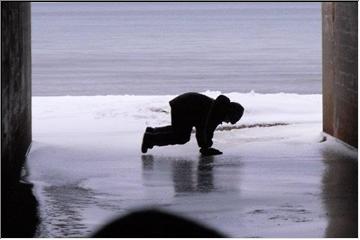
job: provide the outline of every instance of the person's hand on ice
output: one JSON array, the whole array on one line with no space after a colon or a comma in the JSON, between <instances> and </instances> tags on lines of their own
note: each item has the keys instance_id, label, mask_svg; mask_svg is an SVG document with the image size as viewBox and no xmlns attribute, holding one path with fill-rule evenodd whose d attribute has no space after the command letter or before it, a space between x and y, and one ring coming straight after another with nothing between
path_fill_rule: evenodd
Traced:
<instances>
[{"instance_id":1,"label":"person's hand on ice","mask_svg":"<svg viewBox=\"0 0 360 240\"><path fill-rule=\"evenodd\" d=\"M217 149L213 148L202 148L201 147L200 152L203 156L206 156L219 155L223 153Z\"/></svg>"}]
</instances>

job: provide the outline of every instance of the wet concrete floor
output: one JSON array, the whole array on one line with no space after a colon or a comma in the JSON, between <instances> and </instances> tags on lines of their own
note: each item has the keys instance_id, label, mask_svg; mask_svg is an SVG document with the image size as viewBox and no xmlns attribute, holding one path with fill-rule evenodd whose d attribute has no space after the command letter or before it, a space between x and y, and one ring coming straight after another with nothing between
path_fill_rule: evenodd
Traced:
<instances>
[{"instance_id":1,"label":"wet concrete floor","mask_svg":"<svg viewBox=\"0 0 360 240\"><path fill-rule=\"evenodd\" d=\"M29 180L35 184L35 194L39 202L41 222L39 226L37 236L44 237L66 237L88 236L105 223L114 218L144 207L156 207L196 220L231 237L357 237L357 182L358 175L357 152L349 149L331 139L323 142L318 124L310 124L306 126L284 126L217 132L215 138L215 146L224 151L223 155L211 157L200 157L193 136L190 143L183 146L172 146L153 149L144 155L139 152L141 133L96 134L91 137L81 136L56 136L47 135L39 136L33 145L28 162L30 173Z\"/></svg>"}]
</instances>

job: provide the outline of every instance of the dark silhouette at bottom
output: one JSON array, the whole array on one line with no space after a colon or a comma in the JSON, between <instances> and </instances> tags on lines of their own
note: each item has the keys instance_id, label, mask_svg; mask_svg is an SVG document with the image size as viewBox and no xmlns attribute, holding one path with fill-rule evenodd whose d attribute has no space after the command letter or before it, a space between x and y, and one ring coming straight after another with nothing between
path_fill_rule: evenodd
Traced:
<instances>
[{"instance_id":1,"label":"dark silhouette at bottom","mask_svg":"<svg viewBox=\"0 0 360 240\"><path fill-rule=\"evenodd\" d=\"M1 237L8 238L27 238L34 237L39 220L38 211L38 203L33 193L33 184L24 181L20 181L15 184L5 185L7 186L2 186L2 198L1 217L2 221L1 226L2 228L1 233Z\"/></svg>"},{"instance_id":2,"label":"dark silhouette at bottom","mask_svg":"<svg viewBox=\"0 0 360 240\"><path fill-rule=\"evenodd\" d=\"M205 238L221 238L225 236L214 230L208 228L191 220L158 210L151 209L149 210L143 210L134 212L115 220L101 229L93 235L93 237L106 238L116 238L120 237L131 238Z\"/></svg>"},{"instance_id":3,"label":"dark silhouette at bottom","mask_svg":"<svg viewBox=\"0 0 360 240\"><path fill-rule=\"evenodd\" d=\"M144 153L155 146L162 146L187 143L190 139L193 127L196 127L196 138L201 154L207 156L221 154L223 153L215 148L211 148L213 135L216 127L224 122L235 124L243 115L244 109L239 103L231 102L226 96L221 95L214 99L204 95L190 92L180 95L169 102L171 107L171 126L157 127L158 128L147 127L144 134L141 150Z\"/></svg>"}]
</instances>

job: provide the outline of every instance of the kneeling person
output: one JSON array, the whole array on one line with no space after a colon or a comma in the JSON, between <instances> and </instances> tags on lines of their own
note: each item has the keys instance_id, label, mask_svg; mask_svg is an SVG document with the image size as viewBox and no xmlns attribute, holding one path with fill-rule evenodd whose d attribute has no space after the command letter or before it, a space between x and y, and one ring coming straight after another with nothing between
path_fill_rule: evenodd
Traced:
<instances>
[{"instance_id":1,"label":"kneeling person","mask_svg":"<svg viewBox=\"0 0 360 240\"><path fill-rule=\"evenodd\" d=\"M215 100L207 96L197 93L190 92L178 96L170 101L171 111L171 126L158 127L156 128L147 127L144 134L141 150L145 153L154 146L161 146L179 144L184 144L190 140L191 132L194 126L196 129L196 137L200 152L204 155L209 155L222 154L222 152L214 148L211 148L213 135L215 130L218 125L224 122L235 124L243 116L244 108L238 103L234 102L230 102L229 98L223 95L218 96Z\"/></svg>"}]
</instances>

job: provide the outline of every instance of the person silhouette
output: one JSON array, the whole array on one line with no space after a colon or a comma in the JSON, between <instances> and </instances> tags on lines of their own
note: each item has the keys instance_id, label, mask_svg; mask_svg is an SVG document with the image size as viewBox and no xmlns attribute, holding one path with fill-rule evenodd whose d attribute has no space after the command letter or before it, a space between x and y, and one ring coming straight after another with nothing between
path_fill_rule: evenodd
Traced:
<instances>
[{"instance_id":1,"label":"person silhouette","mask_svg":"<svg viewBox=\"0 0 360 240\"><path fill-rule=\"evenodd\" d=\"M222 152L216 149L211 147L213 144L212 138L216 127L224 122L234 124L240 120L243 114L244 110L241 104L234 102L230 102L229 98L223 95L219 95L216 99L214 99L202 94L193 92L189 92L180 95L173 99L169 102L171 109L171 125L162 127L147 127L144 134L141 149L142 153L146 153L147 151L155 146L162 146L180 144L186 144L190 139L192 130L194 126L196 130L196 139L201 152L204 156L222 154Z\"/></svg>"}]
</instances>

